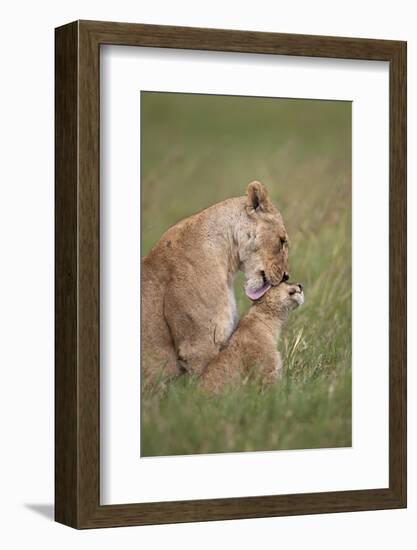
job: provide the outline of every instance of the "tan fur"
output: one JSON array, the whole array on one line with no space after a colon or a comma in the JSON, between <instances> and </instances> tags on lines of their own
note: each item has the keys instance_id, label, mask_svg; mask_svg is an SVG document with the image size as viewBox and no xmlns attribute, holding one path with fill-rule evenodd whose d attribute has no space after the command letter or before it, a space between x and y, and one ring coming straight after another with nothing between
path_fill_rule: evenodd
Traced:
<instances>
[{"instance_id":1,"label":"tan fur","mask_svg":"<svg viewBox=\"0 0 417 550\"><path fill-rule=\"evenodd\" d=\"M249 377L256 378L263 384L269 384L276 381L282 368L282 360L277 348L277 341L282 327L286 322L289 311L302 303L304 299L302 290L298 284L289 284L284 282L279 285L270 289L260 300L254 302L248 313L241 321L225 348L210 362L200 378L200 385L211 392L218 393L227 386L234 385Z\"/></svg>"},{"instance_id":2,"label":"tan fur","mask_svg":"<svg viewBox=\"0 0 417 550\"><path fill-rule=\"evenodd\" d=\"M258 181L248 185L247 196L228 199L177 223L166 232L142 261L141 284L141 335L142 369L144 380L157 381L173 377L185 371L199 374L227 341L236 326L237 318L233 286L234 276L239 269L245 273L246 285L253 290L262 286L262 270L271 284L278 284L287 270L288 252L287 235L281 215L269 198L266 188Z\"/></svg>"}]
</instances>

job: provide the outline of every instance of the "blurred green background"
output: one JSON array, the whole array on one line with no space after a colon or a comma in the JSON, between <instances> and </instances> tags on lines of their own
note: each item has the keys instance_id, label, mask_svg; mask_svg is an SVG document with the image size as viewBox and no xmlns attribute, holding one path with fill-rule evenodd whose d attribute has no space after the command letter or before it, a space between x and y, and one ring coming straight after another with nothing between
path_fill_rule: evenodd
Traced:
<instances>
[{"instance_id":1,"label":"blurred green background","mask_svg":"<svg viewBox=\"0 0 417 550\"><path fill-rule=\"evenodd\" d=\"M166 388L143 394L141 401L141 456L351 446L351 102L141 92L141 254L145 255L167 229L179 220L228 197L243 195L247 184L255 179L263 182L283 215L290 240L290 280L304 282L307 303L292 314L278 345L283 357L285 374L279 383L262 392L256 385L248 383L217 397L202 395L193 380L183 377ZM243 292L243 277L240 273L236 280L236 294L240 316L251 305Z\"/></svg>"}]
</instances>

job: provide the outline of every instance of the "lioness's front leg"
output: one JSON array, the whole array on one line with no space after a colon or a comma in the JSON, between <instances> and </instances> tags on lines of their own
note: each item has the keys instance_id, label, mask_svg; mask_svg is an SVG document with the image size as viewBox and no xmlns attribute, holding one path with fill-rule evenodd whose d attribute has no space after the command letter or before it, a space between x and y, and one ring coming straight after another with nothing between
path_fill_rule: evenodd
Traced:
<instances>
[{"instance_id":1,"label":"lioness's front leg","mask_svg":"<svg viewBox=\"0 0 417 550\"><path fill-rule=\"evenodd\" d=\"M175 348L179 365L187 372L198 376L202 373L207 365L220 352L220 343L215 341L215 334L216 332L214 323L201 324L193 323L190 318L187 322L178 324L178 318L176 318L177 323L170 325L171 332L175 343Z\"/></svg>"},{"instance_id":2,"label":"lioness's front leg","mask_svg":"<svg viewBox=\"0 0 417 550\"><path fill-rule=\"evenodd\" d=\"M191 342L187 340L183 340L178 343L177 355L180 366L190 374L197 375L197 376L201 375L208 364L219 352L220 348L212 345L211 343L206 340L205 335L201 335L201 338Z\"/></svg>"},{"instance_id":3,"label":"lioness's front leg","mask_svg":"<svg viewBox=\"0 0 417 550\"><path fill-rule=\"evenodd\" d=\"M164 309L164 315L172 336L179 363L183 369L192 374L200 375L208 364L219 352L229 338L234 328L236 320L235 312L233 312L226 297L218 303L213 299L203 303L189 293L185 298L180 291L173 289L165 296Z\"/></svg>"}]
</instances>

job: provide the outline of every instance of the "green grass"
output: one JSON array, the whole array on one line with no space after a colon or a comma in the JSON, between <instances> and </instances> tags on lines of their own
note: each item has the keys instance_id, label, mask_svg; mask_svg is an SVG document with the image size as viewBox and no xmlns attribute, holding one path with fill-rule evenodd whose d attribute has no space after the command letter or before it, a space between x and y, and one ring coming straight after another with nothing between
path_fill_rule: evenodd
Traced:
<instances>
[{"instance_id":1,"label":"green grass","mask_svg":"<svg viewBox=\"0 0 417 550\"><path fill-rule=\"evenodd\" d=\"M263 181L284 216L290 239L290 263L291 279L305 284L306 304L291 315L278 346L283 356L285 375L279 383L263 392L253 383L234 388L221 396L213 397L202 394L193 380L184 377L163 390L142 395L141 456L351 446L351 104L346 102L258 99L147 93L142 95L142 255L146 254L166 229L180 219L227 197L242 195L248 182L254 179ZM242 316L251 304L243 292L243 277L240 273L236 280L236 292L239 312Z\"/></svg>"}]
</instances>

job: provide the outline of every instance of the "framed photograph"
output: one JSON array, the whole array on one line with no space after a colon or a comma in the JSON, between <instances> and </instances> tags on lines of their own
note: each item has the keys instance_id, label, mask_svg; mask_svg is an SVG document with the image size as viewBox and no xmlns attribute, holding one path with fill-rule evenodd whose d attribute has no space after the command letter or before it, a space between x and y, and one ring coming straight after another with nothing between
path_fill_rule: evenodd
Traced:
<instances>
[{"instance_id":1,"label":"framed photograph","mask_svg":"<svg viewBox=\"0 0 417 550\"><path fill-rule=\"evenodd\" d=\"M406 507L406 42L85 21L77 21L56 29L56 433L56 521L77 528L90 528L400 508Z\"/></svg>"}]
</instances>

